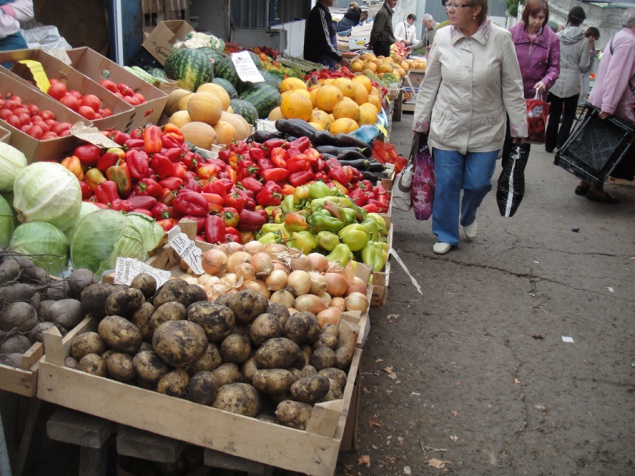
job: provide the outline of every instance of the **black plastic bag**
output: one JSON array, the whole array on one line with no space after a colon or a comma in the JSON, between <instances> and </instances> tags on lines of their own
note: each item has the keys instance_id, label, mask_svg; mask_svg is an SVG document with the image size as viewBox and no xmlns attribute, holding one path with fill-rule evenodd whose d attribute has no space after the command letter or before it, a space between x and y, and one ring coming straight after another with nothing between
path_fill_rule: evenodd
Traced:
<instances>
[{"instance_id":1,"label":"black plastic bag","mask_svg":"<svg viewBox=\"0 0 635 476\"><path fill-rule=\"evenodd\" d=\"M501 216L508 217L512 217L518 208L524 196L525 187L524 170L526 166L529 154L529 148L519 144L515 144L507 157L503 157L503 168L498 180L498 186L496 196L497 202Z\"/></svg>"}]
</instances>

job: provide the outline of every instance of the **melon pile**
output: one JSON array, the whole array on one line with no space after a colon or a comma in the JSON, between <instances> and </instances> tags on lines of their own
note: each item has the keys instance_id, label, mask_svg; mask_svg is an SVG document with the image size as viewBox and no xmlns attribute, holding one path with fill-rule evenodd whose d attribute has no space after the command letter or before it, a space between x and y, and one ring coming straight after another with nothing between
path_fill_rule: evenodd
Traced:
<instances>
[{"instance_id":1,"label":"melon pile","mask_svg":"<svg viewBox=\"0 0 635 476\"><path fill-rule=\"evenodd\" d=\"M253 127L240 115L234 113L230 106L230 96L223 87L215 83L203 83L193 92L183 89L178 89L170 92L164 112L169 116L169 122L179 127L183 133L186 140L199 147L209 150L212 144L229 145L235 140L245 140L251 133Z\"/></svg>"},{"instance_id":2,"label":"melon pile","mask_svg":"<svg viewBox=\"0 0 635 476\"><path fill-rule=\"evenodd\" d=\"M280 107L274 109L267 118L271 120L295 118L305 120L319 130L327 130L333 134L343 133L347 134L366 124L373 125L377 123L378 115L381 108L381 98L379 90L373 86L370 79L361 73L353 78L340 77L336 78L320 79L317 85L310 88L303 81L296 78L287 78L282 81L280 88L282 99Z\"/></svg>"},{"instance_id":3,"label":"melon pile","mask_svg":"<svg viewBox=\"0 0 635 476\"><path fill-rule=\"evenodd\" d=\"M404 77L410 69L425 69L426 65L426 61L403 59L399 54L394 54L389 57L380 56L376 57L373 53L367 52L352 61L351 66L351 70L355 73L359 73L375 75L382 78L384 73L391 73L396 75L400 78Z\"/></svg>"}]
</instances>

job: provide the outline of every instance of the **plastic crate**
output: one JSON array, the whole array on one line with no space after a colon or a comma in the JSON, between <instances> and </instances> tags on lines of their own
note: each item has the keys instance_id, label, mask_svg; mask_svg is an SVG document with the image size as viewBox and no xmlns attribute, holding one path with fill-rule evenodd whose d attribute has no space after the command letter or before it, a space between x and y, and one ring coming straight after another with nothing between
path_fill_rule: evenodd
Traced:
<instances>
[{"instance_id":1,"label":"plastic crate","mask_svg":"<svg viewBox=\"0 0 635 476\"><path fill-rule=\"evenodd\" d=\"M554 164L563 168L579 178L596 186L600 186L607 178L635 141L635 135L633 126L615 117L611 117L603 120L599 118L600 109L586 102L582 112L575 123L574 128L569 138L563 146L556 154Z\"/></svg>"}]
</instances>

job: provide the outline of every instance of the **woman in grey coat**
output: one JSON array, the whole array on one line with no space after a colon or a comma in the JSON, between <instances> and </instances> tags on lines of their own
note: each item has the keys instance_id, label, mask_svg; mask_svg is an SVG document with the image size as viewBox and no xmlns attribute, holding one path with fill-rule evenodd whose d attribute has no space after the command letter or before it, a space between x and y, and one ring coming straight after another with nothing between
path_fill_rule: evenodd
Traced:
<instances>
[{"instance_id":1,"label":"woman in grey coat","mask_svg":"<svg viewBox=\"0 0 635 476\"><path fill-rule=\"evenodd\" d=\"M587 38L581 25L586 17L584 10L579 6L575 6L569 11L567 26L562 32L558 33L560 40L560 76L550 89L547 101L551 103L545 143L546 152L552 152L555 147L561 148L569 137L575 117L578 100L580 93L580 73L590 66L590 57ZM559 123L562 115L562 124Z\"/></svg>"}]
</instances>

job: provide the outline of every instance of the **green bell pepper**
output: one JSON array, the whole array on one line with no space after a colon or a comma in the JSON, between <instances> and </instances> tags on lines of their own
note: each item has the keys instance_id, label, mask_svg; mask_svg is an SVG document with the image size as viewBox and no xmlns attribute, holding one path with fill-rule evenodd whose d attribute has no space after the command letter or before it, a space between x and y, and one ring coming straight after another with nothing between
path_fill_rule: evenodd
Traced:
<instances>
[{"instance_id":1,"label":"green bell pepper","mask_svg":"<svg viewBox=\"0 0 635 476\"><path fill-rule=\"evenodd\" d=\"M297 209L295 205L294 196L292 195L287 195L282 201L280 207L283 213L285 214L297 211Z\"/></svg>"},{"instance_id":2,"label":"green bell pepper","mask_svg":"<svg viewBox=\"0 0 635 476\"><path fill-rule=\"evenodd\" d=\"M367 219L371 219L377 223L378 231L381 236L386 236L388 235L388 231L385 219L379 214L377 213L368 213L367 215Z\"/></svg>"},{"instance_id":3,"label":"green bell pepper","mask_svg":"<svg viewBox=\"0 0 635 476\"><path fill-rule=\"evenodd\" d=\"M316 236L308 231L301 231L292 233L291 238L288 243L288 247L299 249L303 254L307 255L313 251L318 245Z\"/></svg>"},{"instance_id":4,"label":"green bell pepper","mask_svg":"<svg viewBox=\"0 0 635 476\"><path fill-rule=\"evenodd\" d=\"M291 233L296 232L306 231L308 227L308 224L304 216L299 213L288 213L284 219L284 224L286 229Z\"/></svg>"},{"instance_id":5,"label":"green bell pepper","mask_svg":"<svg viewBox=\"0 0 635 476\"><path fill-rule=\"evenodd\" d=\"M336 232L343 227L344 224L342 222L325 211L316 211L309 216L307 220L310 226L311 231L312 231L316 234L322 231L327 231Z\"/></svg>"},{"instance_id":6,"label":"green bell pepper","mask_svg":"<svg viewBox=\"0 0 635 476\"><path fill-rule=\"evenodd\" d=\"M381 271L384 267L386 263L387 257L387 253L382 248L381 243L371 241L362 249L361 254L363 263L373 268L374 271Z\"/></svg>"},{"instance_id":7,"label":"green bell pepper","mask_svg":"<svg viewBox=\"0 0 635 476\"><path fill-rule=\"evenodd\" d=\"M370 232L368 228L360 224L350 224L339 230L338 235L344 244L345 244L349 247L351 251L360 251L366 246L370 239Z\"/></svg>"},{"instance_id":8,"label":"green bell pepper","mask_svg":"<svg viewBox=\"0 0 635 476\"><path fill-rule=\"evenodd\" d=\"M366 218L361 224L367 228L370 232L370 241L373 242L377 242L381 241L381 237L379 233L377 223L373 220L369 218Z\"/></svg>"},{"instance_id":9,"label":"green bell pepper","mask_svg":"<svg viewBox=\"0 0 635 476\"><path fill-rule=\"evenodd\" d=\"M342 267L346 266L351 258L352 254L351 250L346 244L340 243L333 249L329 255L326 255L327 260L330 262L339 262Z\"/></svg>"},{"instance_id":10,"label":"green bell pepper","mask_svg":"<svg viewBox=\"0 0 635 476\"><path fill-rule=\"evenodd\" d=\"M320 231L317 236L318 245L324 249L328 251L332 251L340 242L339 238L336 234L329 231Z\"/></svg>"},{"instance_id":11,"label":"green bell pepper","mask_svg":"<svg viewBox=\"0 0 635 476\"><path fill-rule=\"evenodd\" d=\"M344 219L344 223L346 224L357 223L357 213L354 209L350 208L343 208Z\"/></svg>"},{"instance_id":12,"label":"green bell pepper","mask_svg":"<svg viewBox=\"0 0 635 476\"><path fill-rule=\"evenodd\" d=\"M311 199L317 199L332 196L333 194L332 189L322 181L317 181L309 186L309 194Z\"/></svg>"},{"instance_id":13,"label":"green bell pepper","mask_svg":"<svg viewBox=\"0 0 635 476\"><path fill-rule=\"evenodd\" d=\"M259 242L266 245L269 244L276 244L281 242L281 238L279 233L271 232L264 234L259 238L258 239Z\"/></svg>"}]
</instances>

